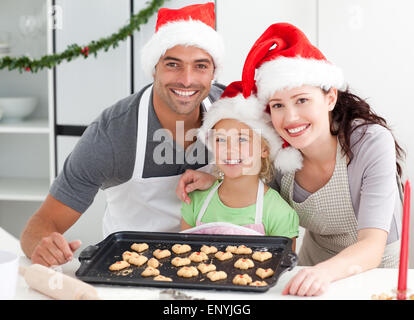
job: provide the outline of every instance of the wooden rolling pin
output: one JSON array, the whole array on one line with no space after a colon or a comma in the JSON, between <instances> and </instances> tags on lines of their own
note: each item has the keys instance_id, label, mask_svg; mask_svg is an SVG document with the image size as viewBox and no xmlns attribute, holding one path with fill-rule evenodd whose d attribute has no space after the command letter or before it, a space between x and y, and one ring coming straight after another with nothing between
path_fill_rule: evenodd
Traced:
<instances>
[{"instance_id":1,"label":"wooden rolling pin","mask_svg":"<svg viewBox=\"0 0 414 320\"><path fill-rule=\"evenodd\" d=\"M27 284L32 288L52 298L62 300L95 300L99 299L96 291L94 287L84 282L66 275L62 273L38 264L34 264L28 267L19 267L19 272L24 278Z\"/></svg>"}]
</instances>

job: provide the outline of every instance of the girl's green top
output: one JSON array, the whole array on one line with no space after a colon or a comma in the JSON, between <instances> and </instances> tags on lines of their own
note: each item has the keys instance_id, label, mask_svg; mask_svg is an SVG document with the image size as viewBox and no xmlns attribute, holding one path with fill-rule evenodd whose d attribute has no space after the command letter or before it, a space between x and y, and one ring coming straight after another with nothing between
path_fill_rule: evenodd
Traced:
<instances>
[{"instance_id":1,"label":"girl's green top","mask_svg":"<svg viewBox=\"0 0 414 320\"><path fill-rule=\"evenodd\" d=\"M299 236L299 217L295 211L280 195L276 190L269 188L265 194L263 200L263 213L262 222L267 236L282 236L292 238ZM255 224L256 204L241 208L232 208L223 204L218 195L218 190L216 190L201 220L202 223L217 222L227 222L242 226L242 225ZM207 190L202 191L198 190L192 192L188 195L192 202L189 205L183 202L181 210L182 216L186 223L193 227L196 226L197 218L202 206L210 191L213 188L220 182L216 181L212 187Z\"/></svg>"}]
</instances>

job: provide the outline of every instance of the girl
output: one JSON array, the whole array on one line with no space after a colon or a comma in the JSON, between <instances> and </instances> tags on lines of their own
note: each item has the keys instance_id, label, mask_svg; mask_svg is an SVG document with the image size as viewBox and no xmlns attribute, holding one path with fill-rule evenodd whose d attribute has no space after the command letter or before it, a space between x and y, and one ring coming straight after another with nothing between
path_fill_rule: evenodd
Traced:
<instances>
[{"instance_id":1,"label":"girl","mask_svg":"<svg viewBox=\"0 0 414 320\"><path fill-rule=\"evenodd\" d=\"M192 233L227 234L248 234L282 236L292 238L294 247L295 239L298 235L298 217L296 213L281 197L278 193L267 185L273 178L274 167L272 162L278 163L278 159L291 156L287 166L276 166L283 172L294 170L301 165L301 158L299 153L295 154L295 150L281 150L282 141L273 130L270 123L270 118L264 111L264 106L253 96L246 99L241 95L241 82L234 82L225 90L220 100L213 105L205 116L199 135L200 139L213 151L216 167L220 171L221 181L217 181L208 189L204 191L195 191L189 195L191 200L191 204L183 203L182 210L182 229Z\"/></svg>"},{"instance_id":2,"label":"girl","mask_svg":"<svg viewBox=\"0 0 414 320\"><path fill-rule=\"evenodd\" d=\"M284 199L295 209L299 216L300 224L306 231L299 254L299 264L307 266L295 275L284 289L283 293L305 296L319 295L326 291L331 282L375 267L398 267L400 240L402 195L400 186L401 169L397 161L403 153L389 129L385 120L374 113L366 102L348 91L341 70L327 60L321 52L311 44L304 34L294 26L284 23L271 25L256 42L249 53L243 71L243 90L246 95L257 87L258 98L268 106L274 128L287 143L300 151L303 157L303 167L295 173L279 173L272 185L279 190ZM184 184L194 182L189 189L204 187L212 179L205 175L193 178L190 171L179 183L178 195L185 195Z\"/></svg>"}]
</instances>

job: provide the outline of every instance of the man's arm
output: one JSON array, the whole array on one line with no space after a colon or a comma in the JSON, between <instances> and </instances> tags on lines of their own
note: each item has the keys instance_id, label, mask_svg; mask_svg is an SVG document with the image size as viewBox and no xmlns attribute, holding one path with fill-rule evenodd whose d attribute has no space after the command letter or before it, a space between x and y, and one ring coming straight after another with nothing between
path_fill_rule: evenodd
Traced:
<instances>
[{"instance_id":1,"label":"man's arm","mask_svg":"<svg viewBox=\"0 0 414 320\"><path fill-rule=\"evenodd\" d=\"M73 252L79 248L81 244L79 240L70 243L61 235L70 228L79 218L82 215L54 198L49 194L44 202L35 214L30 218L23 231L20 238L22 250L33 263L41 264L46 266L59 265L63 264L71 260L73 256Z\"/></svg>"}]
</instances>

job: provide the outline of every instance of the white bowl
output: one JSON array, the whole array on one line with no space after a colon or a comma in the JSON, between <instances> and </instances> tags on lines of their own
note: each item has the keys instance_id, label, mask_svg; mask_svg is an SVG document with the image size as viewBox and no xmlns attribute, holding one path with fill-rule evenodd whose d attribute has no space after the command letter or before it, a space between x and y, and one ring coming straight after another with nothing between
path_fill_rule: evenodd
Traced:
<instances>
[{"instance_id":1,"label":"white bowl","mask_svg":"<svg viewBox=\"0 0 414 320\"><path fill-rule=\"evenodd\" d=\"M13 122L22 121L32 113L36 107L38 102L38 97L3 97L5 98L0 97L0 117L1 121L9 122Z\"/></svg>"}]
</instances>

